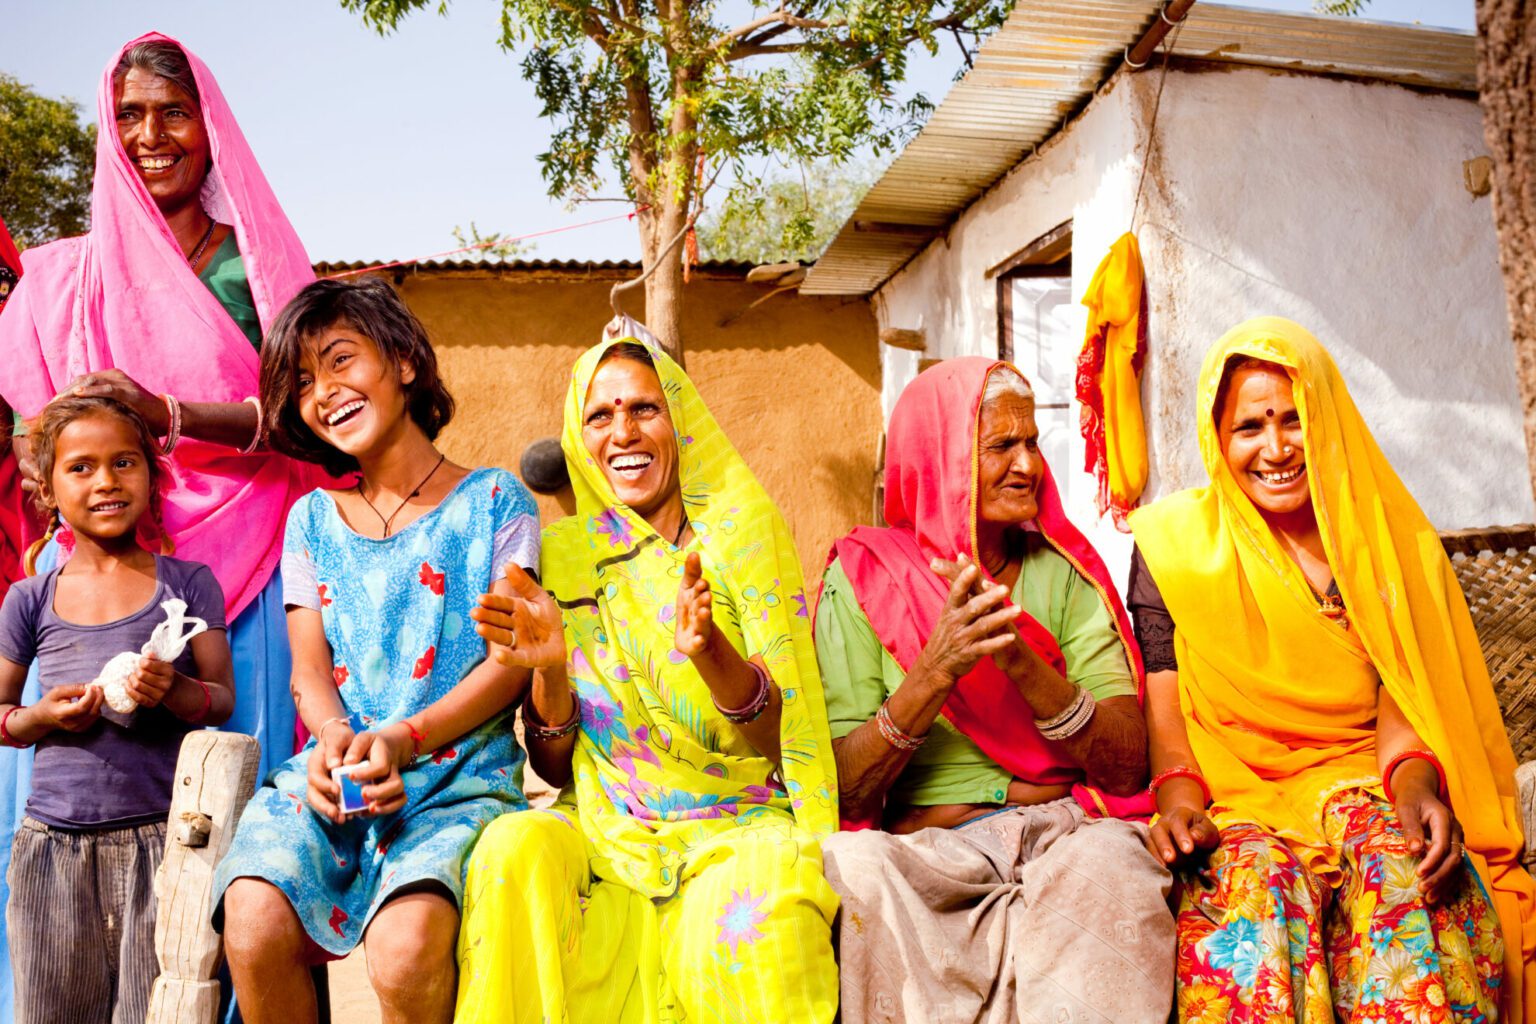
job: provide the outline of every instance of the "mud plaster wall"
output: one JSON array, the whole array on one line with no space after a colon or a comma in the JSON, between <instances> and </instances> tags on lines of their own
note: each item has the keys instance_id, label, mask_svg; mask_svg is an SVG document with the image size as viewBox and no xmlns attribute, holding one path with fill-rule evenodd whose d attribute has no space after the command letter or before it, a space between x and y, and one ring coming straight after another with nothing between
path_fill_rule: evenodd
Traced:
<instances>
[{"instance_id":1,"label":"mud plaster wall","mask_svg":"<svg viewBox=\"0 0 1536 1024\"><path fill-rule=\"evenodd\" d=\"M1463 163L1484 153L1480 111L1474 99L1425 93L1398 86L1242 69L1229 72L1171 73L1164 93L1140 236L1151 290L1152 340L1143 393L1149 414L1153 496L1206 481L1193 433L1194 385L1205 350L1222 332L1252 315L1288 316L1309 328L1332 353L1379 444L1432 521L1441 529L1531 521L1533 514L1511 340L1489 197L1472 197L1464 184ZM1154 77L1141 75L1141 87L1151 89Z\"/></svg>"},{"instance_id":2,"label":"mud plaster wall","mask_svg":"<svg viewBox=\"0 0 1536 1024\"><path fill-rule=\"evenodd\" d=\"M788 296L774 297L726 328L718 323L767 293L737 280L697 276L687 290L687 369L711 411L781 509L793 533L808 580L818 580L829 544L856 524L870 522L880 418L878 357L874 321L866 301ZM398 288L431 335L447 382L458 403L458 413L441 439L446 453L461 464L496 464L516 472L523 449L533 440L558 435L569 372L578 355L595 341L609 313L610 276L536 272L430 271L404 277ZM569 490L556 497L539 497L541 517L546 523L575 510Z\"/></svg>"}]
</instances>

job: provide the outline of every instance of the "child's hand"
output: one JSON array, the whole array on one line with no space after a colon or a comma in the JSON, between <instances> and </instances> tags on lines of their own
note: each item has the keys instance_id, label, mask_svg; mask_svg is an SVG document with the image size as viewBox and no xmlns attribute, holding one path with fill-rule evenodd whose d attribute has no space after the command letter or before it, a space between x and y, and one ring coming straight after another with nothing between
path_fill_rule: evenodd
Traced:
<instances>
[{"instance_id":1,"label":"child's hand","mask_svg":"<svg viewBox=\"0 0 1536 1024\"><path fill-rule=\"evenodd\" d=\"M550 668L564 665L566 656L561 613L551 596L518 565L509 562L504 576L513 589L511 597L488 592L480 596L478 606L469 613L477 623L476 631L488 641L489 653L501 664L513 667Z\"/></svg>"},{"instance_id":2,"label":"child's hand","mask_svg":"<svg viewBox=\"0 0 1536 1024\"><path fill-rule=\"evenodd\" d=\"M352 775L353 779L361 784L363 798L368 801L367 815L385 815L400 810L405 804L405 789L400 773L402 767L415 758L414 746L408 738L402 741L394 727L376 732L363 732L354 737L342 762L346 765L363 763L364 767Z\"/></svg>"},{"instance_id":3,"label":"child's hand","mask_svg":"<svg viewBox=\"0 0 1536 1024\"><path fill-rule=\"evenodd\" d=\"M335 720L322 729L311 752L307 767L307 802L316 813L337 824L341 824L345 817L339 809L340 790L330 775L331 769L341 765L354 739L354 733L345 721Z\"/></svg>"},{"instance_id":4,"label":"child's hand","mask_svg":"<svg viewBox=\"0 0 1536 1024\"><path fill-rule=\"evenodd\" d=\"M50 730L59 729L77 734L89 728L98 720L104 697L101 687L91 684L73 684L51 687L33 706L33 712L39 724L45 725Z\"/></svg>"},{"instance_id":5,"label":"child's hand","mask_svg":"<svg viewBox=\"0 0 1536 1024\"><path fill-rule=\"evenodd\" d=\"M156 707L162 702L174 683L175 671L172 665L149 654L140 658L137 666L126 682L126 692L142 707Z\"/></svg>"},{"instance_id":6,"label":"child's hand","mask_svg":"<svg viewBox=\"0 0 1536 1024\"><path fill-rule=\"evenodd\" d=\"M691 551L686 557L676 605L675 623L675 646L683 654L694 657L704 652L715 634L712 619L712 596L709 584L703 577L699 554Z\"/></svg>"}]
</instances>

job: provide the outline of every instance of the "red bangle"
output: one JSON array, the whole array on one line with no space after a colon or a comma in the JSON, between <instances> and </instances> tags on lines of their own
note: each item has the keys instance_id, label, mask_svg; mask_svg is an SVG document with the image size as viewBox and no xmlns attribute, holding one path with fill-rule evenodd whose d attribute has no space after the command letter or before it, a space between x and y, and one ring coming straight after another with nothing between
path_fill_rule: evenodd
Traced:
<instances>
[{"instance_id":1,"label":"red bangle","mask_svg":"<svg viewBox=\"0 0 1536 1024\"><path fill-rule=\"evenodd\" d=\"M199 679L193 678L193 681L202 687L204 695L204 703L202 708L196 715L187 717L185 721L194 724L201 723L207 716L211 708L211 689L207 683Z\"/></svg>"},{"instance_id":2,"label":"red bangle","mask_svg":"<svg viewBox=\"0 0 1536 1024\"><path fill-rule=\"evenodd\" d=\"M413 745L413 759L421 756L422 747L426 742L427 737L423 732L419 730L407 719L402 719L400 723L406 727L409 732Z\"/></svg>"},{"instance_id":3,"label":"red bangle","mask_svg":"<svg viewBox=\"0 0 1536 1024\"><path fill-rule=\"evenodd\" d=\"M1198 784L1204 796L1204 806L1208 807L1214 800L1208 783L1197 769L1181 765L1177 765L1156 774L1151 780L1148 787L1148 791L1156 801L1158 791L1161 786L1172 778L1181 777L1190 778Z\"/></svg>"},{"instance_id":4,"label":"red bangle","mask_svg":"<svg viewBox=\"0 0 1536 1024\"><path fill-rule=\"evenodd\" d=\"M1396 800L1393 790L1391 780L1396 769L1402 762L1412 759L1422 759L1431 764L1437 772L1438 780L1437 793L1443 801L1448 802L1449 797L1445 771L1442 763L1434 753L1426 749L1410 749L1400 753L1390 760L1383 773L1382 779L1383 791L1389 803L1395 804Z\"/></svg>"},{"instance_id":5,"label":"red bangle","mask_svg":"<svg viewBox=\"0 0 1536 1024\"><path fill-rule=\"evenodd\" d=\"M8 729L8 722L11 715L20 710L22 705L13 705L0 719L0 740L4 745L16 748L24 748L30 745L18 742L11 735Z\"/></svg>"}]
</instances>

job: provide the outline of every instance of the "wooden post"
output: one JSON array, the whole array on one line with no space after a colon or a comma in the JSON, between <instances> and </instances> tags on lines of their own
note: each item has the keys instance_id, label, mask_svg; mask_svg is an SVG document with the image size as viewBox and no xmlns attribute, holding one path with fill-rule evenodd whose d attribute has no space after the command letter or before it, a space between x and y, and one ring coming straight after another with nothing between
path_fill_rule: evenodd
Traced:
<instances>
[{"instance_id":1,"label":"wooden post","mask_svg":"<svg viewBox=\"0 0 1536 1024\"><path fill-rule=\"evenodd\" d=\"M228 850L243 809L255 789L260 750L256 739L245 735L202 730L187 734L179 755L164 858L155 880L157 903L155 946L161 972L153 987L146 1024L216 1024L220 990L215 975L222 958L222 940L209 924L215 867Z\"/></svg>"}]
</instances>

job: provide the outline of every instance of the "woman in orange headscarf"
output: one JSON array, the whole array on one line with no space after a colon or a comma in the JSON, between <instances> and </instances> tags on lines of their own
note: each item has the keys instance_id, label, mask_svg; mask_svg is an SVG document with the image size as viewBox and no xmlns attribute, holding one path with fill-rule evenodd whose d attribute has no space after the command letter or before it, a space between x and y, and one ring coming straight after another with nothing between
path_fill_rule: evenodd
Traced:
<instances>
[{"instance_id":1,"label":"woman in orange headscarf","mask_svg":"<svg viewBox=\"0 0 1536 1024\"><path fill-rule=\"evenodd\" d=\"M1521 844L1511 752L1468 608L1435 531L1380 452L1328 354L1306 330L1286 320L1261 317L1230 330L1208 353L1199 381L1199 440L1211 485L1170 496L1130 515L1138 546L1130 591L1149 671L1147 709L1159 816L1151 838L1170 865L1209 855L1208 870L1187 877L1179 903L1177 972L1181 1021L1447 1021L1536 1020L1530 986L1536 941L1536 888L1516 860Z\"/></svg>"}]
</instances>

